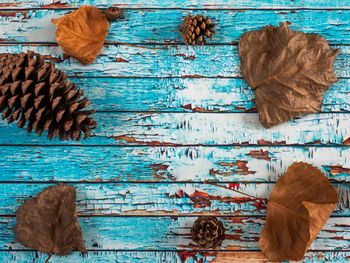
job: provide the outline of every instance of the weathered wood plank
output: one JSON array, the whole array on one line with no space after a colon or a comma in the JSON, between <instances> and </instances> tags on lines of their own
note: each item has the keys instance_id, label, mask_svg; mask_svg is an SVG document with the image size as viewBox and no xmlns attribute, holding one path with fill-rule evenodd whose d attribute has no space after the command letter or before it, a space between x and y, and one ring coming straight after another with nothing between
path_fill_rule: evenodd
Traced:
<instances>
[{"instance_id":1,"label":"weathered wood plank","mask_svg":"<svg viewBox=\"0 0 350 263\"><path fill-rule=\"evenodd\" d=\"M166 49L147 49L140 47L121 45L106 45L102 50L100 55L93 64L84 67L76 60L72 58L64 59L63 52L57 45L12 45L2 44L0 47L0 53L7 52L15 53L30 50L46 55L55 61L58 68L64 70L67 74L76 76L131 77L206 77L241 77L238 49L236 45L210 45L190 47L184 46L167 46L155 45L150 47L161 48ZM333 48L341 48L341 52L335 61L335 70L338 77L350 77L350 46L333 46Z\"/></svg>"},{"instance_id":2,"label":"weathered wood plank","mask_svg":"<svg viewBox=\"0 0 350 263\"><path fill-rule=\"evenodd\" d=\"M229 44L233 42L238 42L239 37L246 31L255 30L270 24L278 25L278 23L287 21L291 23L291 29L310 33L315 32L324 36L331 43L350 43L350 36L348 33L350 29L349 20L350 10L329 11L321 10L252 10L238 11L226 10L192 11L175 9L161 10L151 10L147 9L139 10L124 10L124 19L112 24L106 40L131 43L177 43L182 42L179 28L184 17L189 13L201 13L213 19L216 23L216 29L217 35L212 39L207 42L211 44L217 43L224 44ZM2 29L0 33L0 40L10 42L56 42L55 32L57 27L51 22L51 18L58 18L72 11L58 10L36 10L14 11L0 11L0 26Z\"/></svg>"},{"instance_id":3,"label":"weathered wood plank","mask_svg":"<svg viewBox=\"0 0 350 263\"><path fill-rule=\"evenodd\" d=\"M191 239L190 230L197 217L86 217L79 219L87 249L92 250L200 250ZM259 250L258 242L265 219L253 217L225 217L220 218L226 230L226 239L224 240L220 249L225 250ZM348 249L350 244L349 218L345 217L335 217L330 218L319 234L317 239L311 245L310 250L319 250ZM7 218L1 217L0 222L1 226L0 231L0 249L25 249L22 245L14 241L14 235L12 229L15 223L15 218Z\"/></svg>"},{"instance_id":4,"label":"weathered wood plank","mask_svg":"<svg viewBox=\"0 0 350 263\"><path fill-rule=\"evenodd\" d=\"M247 85L243 79L201 78L82 78L71 78L71 81L75 82L84 90L85 94L90 100L96 110L105 111L183 111L240 112L255 111L255 104L253 100L255 97L253 90ZM350 79L341 79L331 87L325 96L322 111L350 111Z\"/></svg>"},{"instance_id":5,"label":"weathered wood plank","mask_svg":"<svg viewBox=\"0 0 350 263\"><path fill-rule=\"evenodd\" d=\"M217 182L249 182L247 181L275 182L294 161L305 161L321 169L324 174L333 182L350 182L350 147L344 147L218 147L82 147L78 146L70 147L51 147L1 146L0 151L1 160L0 165L0 181L38 181L103 182L115 181L132 182L177 182L181 181L194 182L212 181Z\"/></svg>"},{"instance_id":6,"label":"weathered wood plank","mask_svg":"<svg viewBox=\"0 0 350 263\"><path fill-rule=\"evenodd\" d=\"M158 252L134 251L89 251L88 254L83 255L78 252L73 252L65 256L61 256L53 255L49 262L52 263L65 263L69 262L84 263L131 263L150 263L161 262L184 263L181 258L184 257L194 261L187 261L194 263L208 263L215 258L215 252L182 252L162 251ZM0 251L0 258L1 262L26 262L45 263L48 254L31 251ZM330 257L338 259L345 259L350 253L346 252L333 252L335 253L327 252L320 252L314 255L321 254L325 259ZM236 255L231 252L222 253L222 255L227 255L238 258L241 256L248 256L252 258L259 257L263 257L260 254L256 256L254 252L243 252ZM313 256L314 254L309 252L307 256ZM199 262L197 261L203 259L203 261Z\"/></svg>"},{"instance_id":7,"label":"weathered wood plank","mask_svg":"<svg viewBox=\"0 0 350 263\"><path fill-rule=\"evenodd\" d=\"M61 142L57 139L50 141L46 137L46 132L39 138L35 133L27 134L26 129L19 129L15 123L8 125L6 120L0 121L0 144L21 144L64 145L73 144L96 145L153 145L163 146L186 145L246 145L250 144L269 145L329 145L333 144L342 145L349 145L350 129L350 114L344 113L327 113L306 115L299 119L284 123L269 129L264 129L258 119L258 114L254 113L107 113L101 112L93 115L99 126L93 133L93 137L79 142Z\"/></svg>"},{"instance_id":8,"label":"weathered wood plank","mask_svg":"<svg viewBox=\"0 0 350 263\"><path fill-rule=\"evenodd\" d=\"M77 199L78 211L80 215L195 215L200 214L223 215L252 216L265 215L266 202L250 198L229 190L213 185L198 183L84 183L76 183L75 186L77 193ZM0 184L0 214L13 214L20 204L29 197L35 195L48 186L47 184L29 183L4 183ZM238 183L228 184L222 184L233 188L245 193L263 198L268 198L275 185L274 183ZM336 183L334 185L338 192L339 204L332 215L350 216L350 184L346 183Z\"/></svg>"},{"instance_id":9,"label":"weathered wood plank","mask_svg":"<svg viewBox=\"0 0 350 263\"><path fill-rule=\"evenodd\" d=\"M350 2L347 0L321 1L305 0L296 0L292 1L288 0L264 0L260 1L248 0L237 0L233 2L225 0L176 0L165 2L167 1L151 0L124 0L123 3L113 3L113 5L123 8L206 8L214 9L217 8L221 9L244 8L263 9L267 8L271 9L284 8L337 8L350 8ZM2 8L66 8L77 7L88 4L104 8L109 7L112 3L108 0L65 0L61 1L45 0L9 0L1 5L0 6Z\"/></svg>"},{"instance_id":10,"label":"weathered wood plank","mask_svg":"<svg viewBox=\"0 0 350 263\"><path fill-rule=\"evenodd\" d=\"M203 112L256 112L254 100L255 96L253 90L247 85L243 79L185 78L75 78L70 79L82 88L96 110L103 111L169 111L186 112L190 111ZM322 109L323 112L346 111L350 111L350 79L339 79L325 94Z\"/></svg>"},{"instance_id":11,"label":"weathered wood plank","mask_svg":"<svg viewBox=\"0 0 350 263\"><path fill-rule=\"evenodd\" d=\"M237 251L233 252L225 251L216 252L212 251L199 252L191 251L180 251L176 252L170 251L161 251L157 252L149 251L90 251L87 255L83 255L77 252L61 257L54 255L50 260L50 262L55 263L78 262L76 263L98 263L102 262L107 263L131 263L150 263L161 262L184 263L239 263L243 262L266 263L266 259L261 252L249 251ZM29 251L0 251L0 259L3 262L29 262L44 263L47 257L47 254ZM319 251L317 252L306 252L303 262L307 263L312 262L335 262L339 263L348 261L350 257L350 252L346 251L324 251L326 252Z\"/></svg>"}]
</instances>

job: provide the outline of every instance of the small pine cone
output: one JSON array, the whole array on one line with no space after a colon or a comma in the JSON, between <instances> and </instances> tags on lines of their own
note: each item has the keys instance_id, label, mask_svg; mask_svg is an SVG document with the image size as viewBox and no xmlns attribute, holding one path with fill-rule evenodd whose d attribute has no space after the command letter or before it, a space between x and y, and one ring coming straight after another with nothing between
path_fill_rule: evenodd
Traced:
<instances>
[{"instance_id":1,"label":"small pine cone","mask_svg":"<svg viewBox=\"0 0 350 263\"><path fill-rule=\"evenodd\" d=\"M195 222L191 230L192 239L202 248L214 248L221 245L222 242L225 238L225 230L223 226L223 223L213 216L208 217L199 217Z\"/></svg>"},{"instance_id":2,"label":"small pine cone","mask_svg":"<svg viewBox=\"0 0 350 263\"><path fill-rule=\"evenodd\" d=\"M30 51L26 53L15 54L7 53L0 54L0 112L2 112L2 119L7 119L8 123L18 120L17 125L19 128L23 128L27 122L27 132L29 133L34 129L40 137L44 130L48 132L48 138L50 139L59 137L60 140L64 140L74 139L79 141L85 132L85 139L91 135L91 130L96 128L97 123L89 116L95 112L94 110L82 110L90 104L87 98L80 99L83 95L83 91L77 88L77 84L72 84L67 78L67 74L59 70L55 67L53 62L46 62L43 56Z\"/></svg>"},{"instance_id":3,"label":"small pine cone","mask_svg":"<svg viewBox=\"0 0 350 263\"><path fill-rule=\"evenodd\" d=\"M211 22L208 16L206 18L202 15L197 14L196 16L189 14L184 20L182 25L181 28L181 34L182 38L186 45L192 44L193 45L204 45L206 42L205 37L212 39L214 34L217 33L212 29L215 27L215 23L211 23Z\"/></svg>"}]
</instances>

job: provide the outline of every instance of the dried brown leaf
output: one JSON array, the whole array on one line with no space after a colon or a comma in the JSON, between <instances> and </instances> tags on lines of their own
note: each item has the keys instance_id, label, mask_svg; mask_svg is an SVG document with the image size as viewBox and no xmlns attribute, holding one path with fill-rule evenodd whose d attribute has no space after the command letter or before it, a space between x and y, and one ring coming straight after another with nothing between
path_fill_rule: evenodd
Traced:
<instances>
[{"instance_id":1,"label":"dried brown leaf","mask_svg":"<svg viewBox=\"0 0 350 263\"><path fill-rule=\"evenodd\" d=\"M287 170L287 172L279 178L270 196L267 208L267 216L265 225L261 233L261 237L259 243L260 248L267 258L273 261L296 260L302 260L306 251L318 234L328 219L338 202L337 193L324 174L318 169L304 162L298 162L292 164Z\"/></svg>"},{"instance_id":2,"label":"dried brown leaf","mask_svg":"<svg viewBox=\"0 0 350 263\"><path fill-rule=\"evenodd\" d=\"M52 22L57 25L56 38L58 43L65 53L79 60L84 65L92 63L100 53L109 28L109 22L105 14L102 13L99 9L92 6L82 6L77 10L58 19L52 19Z\"/></svg>"},{"instance_id":3,"label":"dried brown leaf","mask_svg":"<svg viewBox=\"0 0 350 263\"><path fill-rule=\"evenodd\" d=\"M17 222L14 228L17 241L27 247L47 253L63 255L70 253L71 251L78 250L84 253L87 253L78 219L75 201L76 199L76 193L74 187L66 184L57 184L46 188L35 197L28 200L17 209L16 214L16 218Z\"/></svg>"},{"instance_id":4,"label":"dried brown leaf","mask_svg":"<svg viewBox=\"0 0 350 263\"><path fill-rule=\"evenodd\" d=\"M241 61L241 70L245 81L255 90L255 99L261 123L266 128L288 121L303 114L320 112L324 93L337 79L333 68L334 60L337 56L340 50L330 48L326 39L322 36L293 31L288 27L287 23L281 23L279 27L273 26L265 26L260 30L247 32L240 38L239 45L239 53Z\"/></svg>"}]
</instances>

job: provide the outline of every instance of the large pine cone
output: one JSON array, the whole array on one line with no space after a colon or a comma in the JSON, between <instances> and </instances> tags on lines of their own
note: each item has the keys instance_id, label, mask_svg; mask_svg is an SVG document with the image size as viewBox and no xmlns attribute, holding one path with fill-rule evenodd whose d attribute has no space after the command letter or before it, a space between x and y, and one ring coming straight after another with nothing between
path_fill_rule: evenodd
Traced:
<instances>
[{"instance_id":1,"label":"large pine cone","mask_svg":"<svg viewBox=\"0 0 350 263\"><path fill-rule=\"evenodd\" d=\"M27 121L27 131L30 132L34 129L40 137L44 130L48 132L48 138L50 139L59 137L60 140L80 140L84 131L86 139L91 135L91 129L95 129L97 124L89 115L94 113L94 110L81 110L90 104L87 98L78 99L83 95L83 91L77 88L77 84L72 84L67 78L67 74L59 70L55 67L53 62L45 62L43 56L30 51L28 53L12 54L6 53L0 54L0 112L3 112L2 119L7 119L8 123L18 120L17 126L20 128L24 127Z\"/></svg>"},{"instance_id":2,"label":"large pine cone","mask_svg":"<svg viewBox=\"0 0 350 263\"><path fill-rule=\"evenodd\" d=\"M191 230L192 239L202 248L214 248L221 245L222 242L225 238L225 230L222 222L215 217L211 216L209 217L199 217L195 222Z\"/></svg>"},{"instance_id":3,"label":"large pine cone","mask_svg":"<svg viewBox=\"0 0 350 263\"><path fill-rule=\"evenodd\" d=\"M189 14L184 20L182 25L181 28L181 32L182 38L186 45L192 44L193 45L199 44L200 45L204 45L206 42L204 36L209 37L207 38L213 39L213 34L217 33L212 29L215 27L215 23L211 23L211 22L208 16L206 18L202 15L197 14L196 16Z\"/></svg>"}]
</instances>

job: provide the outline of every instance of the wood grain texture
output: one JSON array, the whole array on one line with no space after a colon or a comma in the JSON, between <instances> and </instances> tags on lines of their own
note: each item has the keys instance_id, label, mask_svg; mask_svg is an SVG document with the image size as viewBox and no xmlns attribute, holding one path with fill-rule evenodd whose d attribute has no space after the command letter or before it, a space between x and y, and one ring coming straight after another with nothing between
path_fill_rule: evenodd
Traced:
<instances>
[{"instance_id":1,"label":"wood grain texture","mask_svg":"<svg viewBox=\"0 0 350 263\"><path fill-rule=\"evenodd\" d=\"M58 146L54 147L1 146L0 151L0 156L3 156L0 162L0 181L29 181L44 182L48 181L93 182L182 182L202 182L206 181L221 182L275 182L293 162L298 161L308 162L317 167L333 182L350 182L350 147L276 147L272 146L264 147L151 147L83 147L79 146L69 147Z\"/></svg>"},{"instance_id":2,"label":"wood grain texture","mask_svg":"<svg viewBox=\"0 0 350 263\"><path fill-rule=\"evenodd\" d=\"M61 142L57 139L50 141L45 137L46 133L39 137L34 133L28 134L25 129L19 129L15 123L8 125L6 120L0 121L0 144L16 144L67 145L71 144L94 145L138 145L161 146L188 145L246 145L250 144L269 145L349 145L350 129L350 114L344 113L327 113L306 115L299 119L284 123L269 129L264 129L260 123L256 113L109 113L101 112L93 115L98 124L98 128L93 131L93 135L89 139L78 142Z\"/></svg>"},{"instance_id":3,"label":"wood grain texture","mask_svg":"<svg viewBox=\"0 0 350 263\"><path fill-rule=\"evenodd\" d=\"M208 44L226 44L237 43L241 35L245 32L252 30L257 30L266 25L272 24L276 25L280 22L284 22L288 21L291 25L291 29L311 33L315 32L325 37L331 44L338 43L346 44L350 43L350 38L348 32L350 28L349 22L350 10L336 10L332 11L324 10L249 10L241 11L225 10L210 10L206 11L198 10L188 10L170 9L166 10L140 9L132 9L123 11L123 19L119 20L111 25L106 41L114 41L130 43L156 43L161 44L178 43L182 43L181 36L179 29L182 23L183 18L189 13L200 13L211 18L216 23L215 30L217 33L212 40L208 40ZM51 21L52 18L58 18L72 11L70 10L37 10L15 11L0 11L0 25L3 29L0 33L0 40L8 42L57 42L55 37L56 27Z\"/></svg>"},{"instance_id":4,"label":"wood grain texture","mask_svg":"<svg viewBox=\"0 0 350 263\"><path fill-rule=\"evenodd\" d=\"M243 79L223 78L84 78L80 77L78 78L71 78L71 81L76 83L84 90L84 94L88 97L94 108L99 111L130 111L197 112L256 112L254 100L255 96L253 90L247 85ZM340 79L325 92L322 108L322 112L350 112L350 79Z\"/></svg>"},{"instance_id":5,"label":"wood grain texture","mask_svg":"<svg viewBox=\"0 0 350 263\"><path fill-rule=\"evenodd\" d=\"M69 262L94 263L100 262L111 263L119 262L117 263L153 263L158 262L187 263L243 263L241 261L253 263L266 263L267 261L265 257L260 252L248 251L237 251L233 252L225 251L216 252L212 251L205 251L201 252L191 251L179 251L175 252L171 251L130 251L93 251L85 255L75 252L62 257L53 255L50 262L64 263ZM29 251L0 251L0 259L4 262L29 262L44 263L47 257L47 254ZM346 251L342 251L326 252L318 251L316 252L307 252L303 261L304 263L315 262L332 262L343 263L348 262L350 256L350 252Z\"/></svg>"},{"instance_id":6,"label":"wood grain texture","mask_svg":"<svg viewBox=\"0 0 350 263\"><path fill-rule=\"evenodd\" d=\"M63 52L56 44L37 45L37 44L30 45L26 44L20 45L14 45L0 44L0 53L10 52L11 53L24 52L31 50L42 54L56 62L56 66L72 76L89 77L87 76L120 77L159 77L163 78L168 77L241 77L238 49L236 45L210 45L190 47L184 46L174 46L152 45L149 47L161 48L165 49L147 49L140 47L121 45L105 45L100 54L94 63L84 67L76 60L72 58L64 59ZM341 52L335 61L334 67L338 78L350 77L350 46L338 46L336 45L331 48L341 48ZM185 59L194 56L196 59Z\"/></svg>"},{"instance_id":7,"label":"wood grain texture","mask_svg":"<svg viewBox=\"0 0 350 263\"><path fill-rule=\"evenodd\" d=\"M316 2L312 0L264 0L260 1L248 0L237 0L233 2L226 0L176 0L169 2L158 0L126 0L113 4L114 5L123 8L208 8L213 9L218 8L222 9L243 8L265 9L284 8L337 8L350 9L350 4L349 0L319 1ZM76 7L88 4L104 8L109 7L112 3L108 0L64 0L60 1L44 0L10 0L7 2L3 3L0 7L5 8L65 8Z\"/></svg>"},{"instance_id":8,"label":"wood grain texture","mask_svg":"<svg viewBox=\"0 0 350 263\"><path fill-rule=\"evenodd\" d=\"M110 183L77 183L73 184L77 192L77 208L80 215L199 215L225 215L248 216L265 216L266 202L241 195L233 191L209 184L197 183ZM20 204L28 198L35 195L49 185L47 184L29 183L4 183L0 184L0 214L13 214ZM275 185L274 183L225 183L224 185L248 194L262 198L268 198ZM339 204L332 215L345 216L350 216L350 184L346 183L333 183L339 195Z\"/></svg>"},{"instance_id":9,"label":"wood grain texture","mask_svg":"<svg viewBox=\"0 0 350 263\"><path fill-rule=\"evenodd\" d=\"M191 238L190 231L196 217L84 217L78 219L82 229L85 243L88 250L178 250L201 250L201 248L196 247ZM259 250L258 241L265 219L252 217L224 217L219 219L224 223L226 237L221 246L221 250ZM348 250L348 243L350 239L350 232L344 232L344 228L350 228L348 217L334 217L329 219L310 248L311 250L320 249L326 250L339 249ZM0 249L10 249L21 250L26 249L22 245L14 241L14 236L12 229L15 223L15 218L0 218L1 229L0 230ZM137 242L134 241L137 235Z\"/></svg>"}]
</instances>

